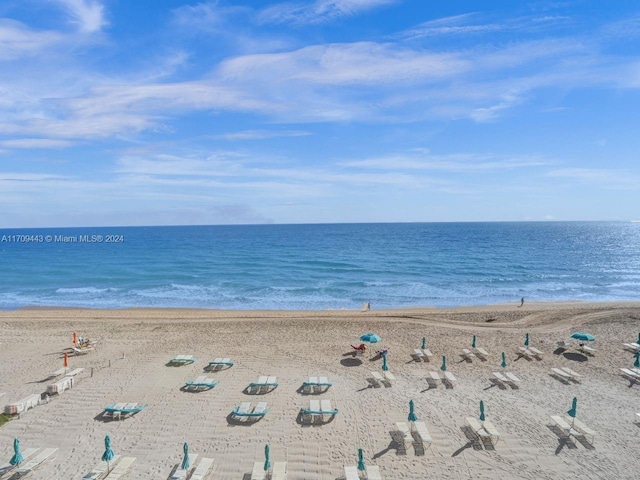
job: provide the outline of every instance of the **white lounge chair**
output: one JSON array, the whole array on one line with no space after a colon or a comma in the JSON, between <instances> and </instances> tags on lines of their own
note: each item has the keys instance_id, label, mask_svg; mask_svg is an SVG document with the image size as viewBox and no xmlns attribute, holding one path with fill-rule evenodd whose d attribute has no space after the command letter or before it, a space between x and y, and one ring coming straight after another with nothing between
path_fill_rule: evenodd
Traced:
<instances>
[{"instance_id":1,"label":"white lounge chair","mask_svg":"<svg viewBox=\"0 0 640 480\"><path fill-rule=\"evenodd\" d=\"M212 378L204 376L198 376L194 381L186 382L184 388L187 390L196 390L196 391L212 389L219 383Z\"/></svg>"},{"instance_id":2,"label":"white lounge chair","mask_svg":"<svg viewBox=\"0 0 640 480\"><path fill-rule=\"evenodd\" d=\"M55 454L59 450L56 448L46 448L39 452L27 462L22 464L15 469L16 473L20 476L22 476L36 469L37 468L48 459Z\"/></svg>"},{"instance_id":3,"label":"white lounge chair","mask_svg":"<svg viewBox=\"0 0 640 480\"><path fill-rule=\"evenodd\" d=\"M413 438L409 427L406 422L396 422L395 425L396 432L400 434L399 438L401 438L404 443L411 442L412 442Z\"/></svg>"},{"instance_id":4,"label":"white lounge chair","mask_svg":"<svg viewBox=\"0 0 640 480\"><path fill-rule=\"evenodd\" d=\"M624 349L629 350L633 352L640 350L640 344L636 343L626 343L622 345Z\"/></svg>"},{"instance_id":5,"label":"white lounge chair","mask_svg":"<svg viewBox=\"0 0 640 480\"><path fill-rule=\"evenodd\" d=\"M189 479L190 480L203 480L209 472L213 464L214 459L210 458L202 458Z\"/></svg>"},{"instance_id":6,"label":"white lounge chair","mask_svg":"<svg viewBox=\"0 0 640 480\"><path fill-rule=\"evenodd\" d=\"M501 435L494 425L493 425L491 421L487 420L485 420L482 424L482 425L484 429L490 436L494 444L495 443L501 438Z\"/></svg>"},{"instance_id":7,"label":"white lounge chair","mask_svg":"<svg viewBox=\"0 0 640 480\"><path fill-rule=\"evenodd\" d=\"M66 373L68 369L67 367L64 367L60 369L55 371L48 375L46 379L44 380L48 380L53 379L65 374Z\"/></svg>"},{"instance_id":8,"label":"white lounge chair","mask_svg":"<svg viewBox=\"0 0 640 480\"><path fill-rule=\"evenodd\" d=\"M431 447L432 438L425 423L423 422L414 422L415 431L418 437L422 444L429 444Z\"/></svg>"},{"instance_id":9,"label":"white lounge chair","mask_svg":"<svg viewBox=\"0 0 640 480\"><path fill-rule=\"evenodd\" d=\"M135 462L136 458L134 457L123 457L118 463L111 471L104 480L117 480L124 476L130 468L133 463Z\"/></svg>"},{"instance_id":10,"label":"white lounge chair","mask_svg":"<svg viewBox=\"0 0 640 480\"><path fill-rule=\"evenodd\" d=\"M307 381L303 382L303 389L308 392L312 391L319 392L328 390L332 385L328 380L327 376L310 376Z\"/></svg>"},{"instance_id":11,"label":"white lounge chair","mask_svg":"<svg viewBox=\"0 0 640 480\"><path fill-rule=\"evenodd\" d=\"M194 363L197 359L192 356L194 355L178 355L170 360L168 363L171 365L184 365L192 363Z\"/></svg>"},{"instance_id":12,"label":"white lounge chair","mask_svg":"<svg viewBox=\"0 0 640 480\"><path fill-rule=\"evenodd\" d=\"M521 380L511 372L505 372L505 376L512 382L517 383L521 382Z\"/></svg>"},{"instance_id":13,"label":"white lounge chair","mask_svg":"<svg viewBox=\"0 0 640 480\"><path fill-rule=\"evenodd\" d=\"M492 375L501 382L503 383L507 383L510 381L506 377L499 372L493 372Z\"/></svg>"},{"instance_id":14,"label":"white lounge chair","mask_svg":"<svg viewBox=\"0 0 640 480\"><path fill-rule=\"evenodd\" d=\"M358 470L356 466L345 466L344 468L345 480L360 480Z\"/></svg>"},{"instance_id":15,"label":"white lounge chair","mask_svg":"<svg viewBox=\"0 0 640 480\"><path fill-rule=\"evenodd\" d=\"M231 361L230 358L216 358L208 364L209 368L213 370L216 370L221 369L226 366L230 368L230 367L234 366L234 362Z\"/></svg>"},{"instance_id":16,"label":"white lounge chair","mask_svg":"<svg viewBox=\"0 0 640 480\"><path fill-rule=\"evenodd\" d=\"M366 476L367 480L382 480L382 478L378 466L370 465L371 466L366 466Z\"/></svg>"},{"instance_id":17,"label":"white lounge chair","mask_svg":"<svg viewBox=\"0 0 640 480\"><path fill-rule=\"evenodd\" d=\"M457 378L450 372L448 371L444 371L446 372L443 372L444 377L443 382L445 379L452 385L457 382Z\"/></svg>"},{"instance_id":18,"label":"white lounge chair","mask_svg":"<svg viewBox=\"0 0 640 480\"><path fill-rule=\"evenodd\" d=\"M74 377L69 376L65 376L60 380L54 383L47 386L47 393L51 395L54 394L61 394L66 390L72 388L74 384Z\"/></svg>"},{"instance_id":19,"label":"white lounge chair","mask_svg":"<svg viewBox=\"0 0 640 480\"><path fill-rule=\"evenodd\" d=\"M531 352L526 348L528 347L521 346L517 348L517 353L528 358L533 356L533 352Z\"/></svg>"},{"instance_id":20,"label":"white lounge chair","mask_svg":"<svg viewBox=\"0 0 640 480\"><path fill-rule=\"evenodd\" d=\"M462 352L462 356L467 359L471 361L474 356L475 358L475 354L468 349L463 349Z\"/></svg>"},{"instance_id":21,"label":"white lounge chair","mask_svg":"<svg viewBox=\"0 0 640 480\"><path fill-rule=\"evenodd\" d=\"M23 458L23 462L27 461L30 458L39 450L36 448L28 448L21 451ZM8 462L7 463L0 465L0 476L1 476L17 467Z\"/></svg>"},{"instance_id":22,"label":"white lounge chair","mask_svg":"<svg viewBox=\"0 0 640 480\"><path fill-rule=\"evenodd\" d=\"M640 374L634 372L634 371L624 368L620 368L620 369L626 377L627 377L635 381L636 381L640 380Z\"/></svg>"},{"instance_id":23,"label":"white lounge chair","mask_svg":"<svg viewBox=\"0 0 640 480\"><path fill-rule=\"evenodd\" d=\"M422 361L424 359L425 355L420 349L414 349L414 354L412 355L418 359L418 361Z\"/></svg>"},{"instance_id":24,"label":"white lounge chair","mask_svg":"<svg viewBox=\"0 0 640 480\"><path fill-rule=\"evenodd\" d=\"M384 376L388 382L389 383L396 380L395 376L389 371L385 371L384 373L383 371Z\"/></svg>"},{"instance_id":25,"label":"white lounge chair","mask_svg":"<svg viewBox=\"0 0 640 480\"><path fill-rule=\"evenodd\" d=\"M72 377L74 377L78 375L84 371L86 369L82 368L77 368L67 373L65 376Z\"/></svg>"},{"instance_id":26,"label":"white lounge chair","mask_svg":"<svg viewBox=\"0 0 640 480\"><path fill-rule=\"evenodd\" d=\"M110 470L117 464L120 458L120 455L115 455L113 459L109 463L102 461L95 466L90 472L85 475L82 480L98 480L102 478L108 473L108 466Z\"/></svg>"},{"instance_id":27,"label":"white lounge chair","mask_svg":"<svg viewBox=\"0 0 640 480\"><path fill-rule=\"evenodd\" d=\"M567 372L566 371L559 368L551 368L551 372L555 375L565 379L569 379L573 376Z\"/></svg>"},{"instance_id":28,"label":"white lounge chair","mask_svg":"<svg viewBox=\"0 0 640 480\"><path fill-rule=\"evenodd\" d=\"M264 462L255 462L253 468L251 476L251 480L267 480L268 478L268 471L264 471Z\"/></svg>"},{"instance_id":29,"label":"white lounge chair","mask_svg":"<svg viewBox=\"0 0 640 480\"><path fill-rule=\"evenodd\" d=\"M386 386L390 386L391 384L387 375L390 372L385 372L385 376L384 376L378 372L370 372L372 377L378 382L383 384ZM392 378L394 377L391 374Z\"/></svg>"},{"instance_id":30,"label":"white lounge chair","mask_svg":"<svg viewBox=\"0 0 640 480\"><path fill-rule=\"evenodd\" d=\"M257 382L249 383L249 390L258 393L262 392L266 393L274 389L279 385L277 381L277 377L273 376L260 376Z\"/></svg>"},{"instance_id":31,"label":"white lounge chair","mask_svg":"<svg viewBox=\"0 0 640 480\"><path fill-rule=\"evenodd\" d=\"M428 372L431 379L435 381L440 381L441 379L438 372L432 371L430 371Z\"/></svg>"},{"instance_id":32,"label":"white lounge chair","mask_svg":"<svg viewBox=\"0 0 640 480\"><path fill-rule=\"evenodd\" d=\"M273 468L271 474L271 480L286 480L286 468L287 462L274 462ZM192 478L189 480L193 480L193 476Z\"/></svg>"},{"instance_id":33,"label":"white lounge chair","mask_svg":"<svg viewBox=\"0 0 640 480\"><path fill-rule=\"evenodd\" d=\"M589 355L594 356L596 352L596 349L593 349L593 348L586 345L583 345L578 347L578 350Z\"/></svg>"},{"instance_id":34,"label":"white lounge chair","mask_svg":"<svg viewBox=\"0 0 640 480\"><path fill-rule=\"evenodd\" d=\"M433 355L433 354L430 350L431 349L426 349L422 349L422 351L427 358L432 357Z\"/></svg>"},{"instance_id":35,"label":"white lounge chair","mask_svg":"<svg viewBox=\"0 0 640 480\"><path fill-rule=\"evenodd\" d=\"M578 430L588 441L590 436L590 443L593 444L596 436L596 432L586 425L580 420L576 418L574 418L567 421L572 421L574 429Z\"/></svg>"},{"instance_id":36,"label":"white lounge chair","mask_svg":"<svg viewBox=\"0 0 640 480\"><path fill-rule=\"evenodd\" d=\"M576 430L572 429L571 425L561 416L550 416L553 421L562 431L567 437L572 436L578 436L581 434Z\"/></svg>"},{"instance_id":37,"label":"white lounge chair","mask_svg":"<svg viewBox=\"0 0 640 480\"><path fill-rule=\"evenodd\" d=\"M474 352L476 355L478 354L484 357L488 357L489 355L489 353L487 351L480 347L476 347L475 349L474 347Z\"/></svg>"},{"instance_id":38,"label":"white lounge chair","mask_svg":"<svg viewBox=\"0 0 640 480\"><path fill-rule=\"evenodd\" d=\"M544 354L545 353L536 348L531 346L527 349L534 355L532 356L541 357L544 355Z\"/></svg>"},{"instance_id":39,"label":"white lounge chair","mask_svg":"<svg viewBox=\"0 0 640 480\"><path fill-rule=\"evenodd\" d=\"M191 466L186 469L182 469L180 464L178 464L172 474L170 475L169 480L185 480L190 472L195 467ZM195 465L195 463L198 457L198 454L189 453L189 459L191 465Z\"/></svg>"},{"instance_id":40,"label":"white lounge chair","mask_svg":"<svg viewBox=\"0 0 640 480\"><path fill-rule=\"evenodd\" d=\"M486 432L482 425L477 418L473 417L467 417L466 420L467 423L475 435L482 439L490 439L490 433Z\"/></svg>"},{"instance_id":41,"label":"white lounge chair","mask_svg":"<svg viewBox=\"0 0 640 480\"><path fill-rule=\"evenodd\" d=\"M582 375L578 373L567 367L561 367L561 369L573 377L581 377Z\"/></svg>"}]
</instances>

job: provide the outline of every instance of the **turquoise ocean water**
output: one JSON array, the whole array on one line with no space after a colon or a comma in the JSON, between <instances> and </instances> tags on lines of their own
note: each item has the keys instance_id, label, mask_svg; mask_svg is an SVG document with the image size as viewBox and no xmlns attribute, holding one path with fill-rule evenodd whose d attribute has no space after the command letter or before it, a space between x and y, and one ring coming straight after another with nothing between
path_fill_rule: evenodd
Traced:
<instances>
[{"instance_id":1,"label":"turquoise ocean water","mask_svg":"<svg viewBox=\"0 0 640 480\"><path fill-rule=\"evenodd\" d=\"M374 309L423 305L448 306L517 302L522 296L531 301L565 301L640 300L640 223L620 222L528 222L524 223L451 223L134 227L0 230L0 309L10 309L27 306L70 306L100 308L146 307L180 307L238 309L324 309L357 308L368 300Z\"/></svg>"}]
</instances>

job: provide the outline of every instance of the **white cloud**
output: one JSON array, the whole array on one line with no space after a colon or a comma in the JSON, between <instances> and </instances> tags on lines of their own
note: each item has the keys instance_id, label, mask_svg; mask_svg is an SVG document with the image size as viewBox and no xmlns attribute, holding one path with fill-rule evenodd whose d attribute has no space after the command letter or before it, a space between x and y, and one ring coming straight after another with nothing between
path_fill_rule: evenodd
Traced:
<instances>
[{"instance_id":1,"label":"white cloud","mask_svg":"<svg viewBox=\"0 0 640 480\"><path fill-rule=\"evenodd\" d=\"M45 139L35 139L26 138L22 139L17 139L0 141L1 146L9 148L23 148L27 149L32 148L65 148L74 144L66 140Z\"/></svg>"},{"instance_id":2,"label":"white cloud","mask_svg":"<svg viewBox=\"0 0 640 480\"><path fill-rule=\"evenodd\" d=\"M329 22L334 20L359 14L383 6L389 5L398 2L398 0L316 0L312 2L289 2L277 4L266 8L260 12L259 17L262 22L269 23L291 23L295 24L322 23Z\"/></svg>"},{"instance_id":3,"label":"white cloud","mask_svg":"<svg viewBox=\"0 0 640 480\"><path fill-rule=\"evenodd\" d=\"M635 190L640 189L640 174L637 170L619 169L572 168L565 168L551 171L546 174L550 177L563 178L576 182L588 184L598 187L609 189L620 189Z\"/></svg>"},{"instance_id":4,"label":"white cloud","mask_svg":"<svg viewBox=\"0 0 640 480\"><path fill-rule=\"evenodd\" d=\"M266 130L248 130L212 136L211 138L217 139L234 140L258 140L282 137L295 137L312 135L310 132L295 130L284 131Z\"/></svg>"},{"instance_id":5,"label":"white cloud","mask_svg":"<svg viewBox=\"0 0 640 480\"><path fill-rule=\"evenodd\" d=\"M64 38L59 33L51 31L36 31L31 29L22 23L14 20L0 18L0 61L12 60L27 56L32 56L40 53L47 48L57 44Z\"/></svg>"},{"instance_id":6,"label":"white cloud","mask_svg":"<svg viewBox=\"0 0 640 480\"><path fill-rule=\"evenodd\" d=\"M71 21L79 26L79 30L84 33L91 33L99 31L104 26L108 24L104 17L104 7L99 0L53 0L66 9L71 18Z\"/></svg>"}]
</instances>

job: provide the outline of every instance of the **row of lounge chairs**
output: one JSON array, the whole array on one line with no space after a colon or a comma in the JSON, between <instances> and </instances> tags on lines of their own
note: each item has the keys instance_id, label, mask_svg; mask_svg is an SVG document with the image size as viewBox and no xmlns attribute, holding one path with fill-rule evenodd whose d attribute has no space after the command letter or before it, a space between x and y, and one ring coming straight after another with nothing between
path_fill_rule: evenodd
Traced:
<instances>
[{"instance_id":1,"label":"row of lounge chairs","mask_svg":"<svg viewBox=\"0 0 640 480\"><path fill-rule=\"evenodd\" d=\"M10 462L0 465L0 476L4 476L5 474L9 473L20 478L30 473L35 470L47 460L53 456L58 450L57 448L45 448L41 450L34 448L28 448L21 451L23 461L17 466L11 464Z\"/></svg>"},{"instance_id":2,"label":"row of lounge chairs","mask_svg":"<svg viewBox=\"0 0 640 480\"><path fill-rule=\"evenodd\" d=\"M345 480L361 480L357 466L344 466L344 474ZM382 479L378 466L366 466L365 471L365 476L366 480L380 480Z\"/></svg>"},{"instance_id":3,"label":"row of lounge chairs","mask_svg":"<svg viewBox=\"0 0 640 480\"><path fill-rule=\"evenodd\" d=\"M192 355L179 355L169 360L168 365L173 366L177 366L191 364L198 360ZM221 368L226 366L230 367L234 366L234 362L231 361L230 358L216 358L208 364L211 369Z\"/></svg>"}]
</instances>

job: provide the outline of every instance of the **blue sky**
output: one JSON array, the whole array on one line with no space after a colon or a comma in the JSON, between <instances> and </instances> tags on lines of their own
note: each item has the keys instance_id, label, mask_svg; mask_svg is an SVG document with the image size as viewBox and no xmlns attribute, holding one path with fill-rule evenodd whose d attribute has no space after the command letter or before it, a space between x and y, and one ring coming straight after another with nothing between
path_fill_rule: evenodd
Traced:
<instances>
[{"instance_id":1,"label":"blue sky","mask_svg":"<svg viewBox=\"0 0 640 480\"><path fill-rule=\"evenodd\" d=\"M325 0L192 2L164 0L3 0L0 4L0 227L271 223L548 220L627 220L640 218L640 5L635 1L525 1Z\"/></svg>"}]
</instances>

